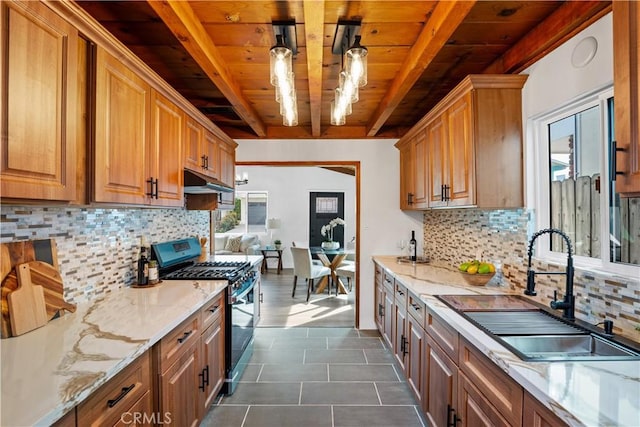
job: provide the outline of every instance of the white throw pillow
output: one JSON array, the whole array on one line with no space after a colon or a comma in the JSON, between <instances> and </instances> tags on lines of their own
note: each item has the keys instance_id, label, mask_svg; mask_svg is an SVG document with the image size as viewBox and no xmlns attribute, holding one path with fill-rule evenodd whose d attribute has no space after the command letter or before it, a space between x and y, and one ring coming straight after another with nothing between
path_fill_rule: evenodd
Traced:
<instances>
[{"instance_id":1,"label":"white throw pillow","mask_svg":"<svg viewBox=\"0 0 640 427\"><path fill-rule=\"evenodd\" d=\"M226 246L229 235L222 235L220 236L215 236L214 241L214 246L215 250L223 250Z\"/></svg>"},{"instance_id":2,"label":"white throw pillow","mask_svg":"<svg viewBox=\"0 0 640 427\"><path fill-rule=\"evenodd\" d=\"M245 234L247 235L242 235L240 246L240 252L246 253L247 249L257 243L258 239L257 235L249 234Z\"/></svg>"}]
</instances>

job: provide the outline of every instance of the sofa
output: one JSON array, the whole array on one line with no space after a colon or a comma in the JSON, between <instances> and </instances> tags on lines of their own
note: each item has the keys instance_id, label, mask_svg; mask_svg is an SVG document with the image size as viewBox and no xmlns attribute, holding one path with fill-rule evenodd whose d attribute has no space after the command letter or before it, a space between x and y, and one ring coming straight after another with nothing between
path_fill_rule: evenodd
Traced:
<instances>
[{"instance_id":1,"label":"sofa","mask_svg":"<svg viewBox=\"0 0 640 427\"><path fill-rule=\"evenodd\" d=\"M215 235L214 250L215 255L254 255L260 253L259 248L261 247L261 243L257 235L252 234L229 235L226 234L222 235Z\"/></svg>"}]
</instances>

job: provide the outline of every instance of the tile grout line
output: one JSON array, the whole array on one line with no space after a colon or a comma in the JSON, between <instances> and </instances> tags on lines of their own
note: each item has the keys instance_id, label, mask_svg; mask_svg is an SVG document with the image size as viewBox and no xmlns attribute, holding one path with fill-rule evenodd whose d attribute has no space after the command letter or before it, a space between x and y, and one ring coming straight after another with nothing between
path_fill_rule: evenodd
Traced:
<instances>
[{"instance_id":1,"label":"tile grout line","mask_svg":"<svg viewBox=\"0 0 640 427\"><path fill-rule=\"evenodd\" d=\"M380 406L384 406L382 404L382 400L378 390L377 383L374 381L372 382L378 398L378 403L379 401Z\"/></svg>"},{"instance_id":2,"label":"tile grout line","mask_svg":"<svg viewBox=\"0 0 640 427\"><path fill-rule=\"evenodd\" d=\"M301 381L300 384L300 390L299 395L298 406L301 406L302 404L302 396L304 381Z\"/></svg>"},{"instance_id":3,"label":"tile grout line","mask_svg":"<svg viewBox=\"0 0 640 427\"><path fill-rule=\"evenodd\" d=\"M241 427L243 427L246 422L251 405L248 405L242 420Z\"/></svg>"},{"instance_id":4,"label":"tile grout line","mask_svg":"<svg viewBox=\"0 0 640 427\"><path fill-rule=\"evenodd\" d=\"M362 349L363 355L365 360L365 364L368 365L369 365L369 363L366 353L365 349Z\"/></svg>"},{"instance_id":5,"label":"tile grout line","mask_svg":"<svg viewBox=\"0 0 640 427\"><path fill-rule=\"evenodd\" d=\"M259 371L258 375L256 379L256 383L258 383L260 380L260 378L264 369L265 364L263 364L265 363L261 364L261 367Z\"/></svg>"}]
</instances>

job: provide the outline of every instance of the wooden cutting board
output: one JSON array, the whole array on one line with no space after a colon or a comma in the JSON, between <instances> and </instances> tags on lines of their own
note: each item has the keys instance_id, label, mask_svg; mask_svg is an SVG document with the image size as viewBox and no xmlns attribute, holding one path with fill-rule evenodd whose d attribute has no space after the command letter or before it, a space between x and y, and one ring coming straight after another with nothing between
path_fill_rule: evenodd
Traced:
<instances>
[{"instance_id":1,"label":"wooden cutting board","mask_svg":"<svg viewBox=\"0 0 640 427\"><path fill-rule=\"evenodd\" d=\"M16 266L16 271L19 288L8 294L8 304L10 316L11 332L13 336L21 335L45 325L48 321L45 304L44 293L42 286L33 284L31 280L30 266L26 263Z\"/></svg>"},{"instance_id":2,"label":"wooden cutting board","mask_svg":"<svg viewBox=\"0 0 640 427\"><path fill-rule=\"evenodd\" d=\"M35 270L32 274L32 279L35 284L43 286L48 318L55 317L59 309L75 310L75 306L64 302L62 281L57 268L58 264L55 241L50 239L4 243L0 245L0 269L1 291L0 304L1 308L0 327L1 338L11 337L10 319L7 296L18 287L15 265L32 262L37 260L50 265L56 270L56 274L39 264L29 264L30 268L35 266Z\"/></svg>"}]
</instances>

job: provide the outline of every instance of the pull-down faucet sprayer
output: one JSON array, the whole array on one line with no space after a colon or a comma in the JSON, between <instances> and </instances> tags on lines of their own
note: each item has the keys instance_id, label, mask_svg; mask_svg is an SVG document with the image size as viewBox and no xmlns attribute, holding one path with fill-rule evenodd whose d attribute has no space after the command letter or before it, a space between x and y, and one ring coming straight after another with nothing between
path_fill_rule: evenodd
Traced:
<instances>
[{"instance_id":1,"label":"pull-down faucet sprayer","mask_svg":"<svg viewBox=\"0 0 640 427\"><path fill-rule=\"evenodd\" d=\"M528 246L528 259L527 282L526 290L523 292L527 295L532 296L536 296L535 287L535 274L562 274L566 276L566 283L565 294L562 301L557 301L557 291L554 291L554 299L550 304L551 309L563 309L563 317L569 320L575 320L575 298L573 294L573 285L574 271L572 253L572 247L570 239L565 233L557 229L549 228L538 231L534 234L531 239ZM543 234L552 234L554 233L560 235L564 240L566 244L568 253L567 262L567 266L565 272L535 272L531 267L532 262L533 246L536 239Z\"/></svg>"}]
</instances>

